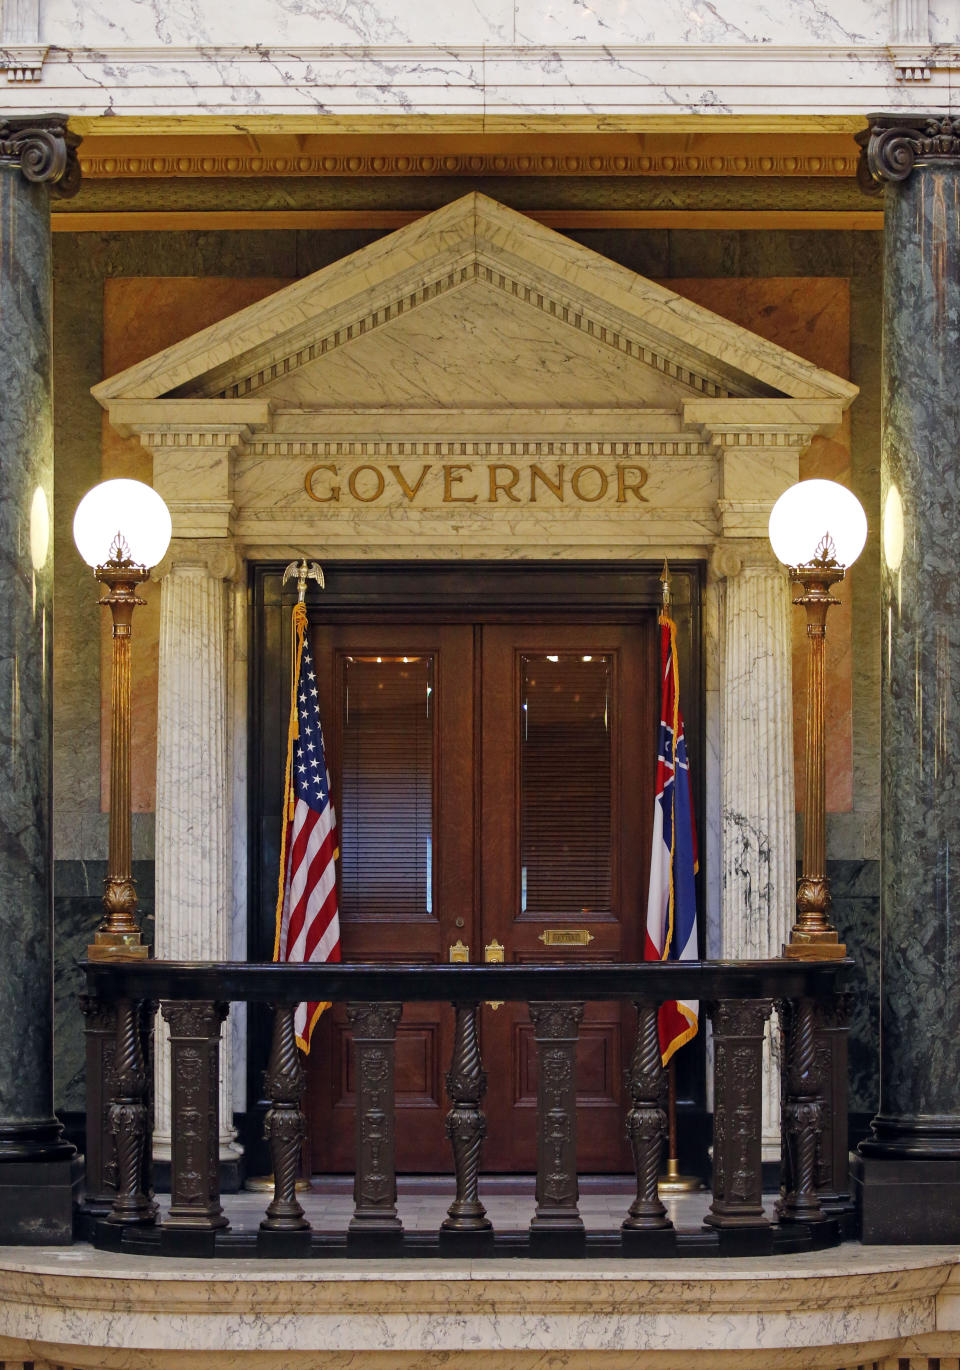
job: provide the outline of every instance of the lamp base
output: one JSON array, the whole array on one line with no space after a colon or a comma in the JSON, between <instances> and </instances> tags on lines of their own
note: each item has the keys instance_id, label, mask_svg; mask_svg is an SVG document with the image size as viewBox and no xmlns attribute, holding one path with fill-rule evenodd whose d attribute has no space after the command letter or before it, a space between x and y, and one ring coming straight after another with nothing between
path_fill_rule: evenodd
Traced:
<instances>
[{"instance_id":1,"label":"lamp base","mask_svg":"<svg viewBox=\"0 0 960 1370\"><path fill-rule=\"evenodd\" d=\"M87 946L87 959L91 961L108 961L148 959L150 951L149 944L142 943L140 930L120 933L98 930L95 934L95 942Z\"/></svg>"},{"instance_id":2,"label":"lamp base","mask_svg":"<svg viewBox=\"0 0 960 1370\"><path fill-rule=\"evenodd\" d=\"M792 940L782 946L782 957L788 959L819 961L846 958L846 944L839 943L836 932L834 932L829 934L811 935L810 940Z\"/></svg>"}]
</instances>

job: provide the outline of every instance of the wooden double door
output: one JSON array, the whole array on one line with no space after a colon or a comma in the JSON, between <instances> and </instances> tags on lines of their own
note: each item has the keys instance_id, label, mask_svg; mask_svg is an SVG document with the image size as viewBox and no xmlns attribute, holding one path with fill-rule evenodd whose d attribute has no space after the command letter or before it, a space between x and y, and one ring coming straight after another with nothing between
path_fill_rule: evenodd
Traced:
<instances>
[{"instance_id":1,"label":"wooden double door","mask_svg":"<svg viewBox=\"0 0 960 1370\"><path fill-rule=\"evenodd\" d=\"M440 963L453 958L515 962L631 960L640 958L649 866L657 715L656 619L652 612L623 625L583 621L417 622L332 622L311 628L327 753L340 827L339 900L344 960L353 962ZM396 1046L397 1165L400 1172L439 1172L451 1169L443 1079L451 1058L453 1014L447 1003L404 1007ZM488 1081L483 1169L503 1172L532 1171L536 1153L536 1046L525 1005L504 1004L481 1009L481 1048ZM612 1004L588 1006L580 1032L578 1146L581 1171L628 1170L621 1077L632 1042L632 1015ZM341 1005L320 1019L309 1061L310 1142L314 1172L352 1171L354 1163L354 1064L346 1013Z\"/></svg>"}]
</instances>

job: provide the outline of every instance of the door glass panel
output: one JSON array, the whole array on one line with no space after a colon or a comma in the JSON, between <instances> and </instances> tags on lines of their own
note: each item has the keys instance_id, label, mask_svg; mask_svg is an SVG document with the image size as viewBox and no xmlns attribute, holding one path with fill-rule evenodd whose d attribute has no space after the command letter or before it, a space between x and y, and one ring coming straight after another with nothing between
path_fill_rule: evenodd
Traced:
<instances>
[{"instance_id":1,"label":"door glass panel","mask_svg":"<svg viewBox=\"0 0 960 1370\"><path fill-rule=\"evenodd\" d=\"M343 722L340 833L341 841L341 915L345 922L355 918L392 920L430 916L433 912L432 884L434 733L434 661L431 655L345 657L343 673Z\"/></svg>"},{"instance_id":2,"label":"door glass panel","mask_svg":"<svg viewBox=\"0 0 960 1370\"><path fill-rule=\"evenodd\" d=\"M540 919L610 912L611 903L611 770L610 725L611 657L562 653L521 656L521 916Z\"/></svg>"}]
</instances>

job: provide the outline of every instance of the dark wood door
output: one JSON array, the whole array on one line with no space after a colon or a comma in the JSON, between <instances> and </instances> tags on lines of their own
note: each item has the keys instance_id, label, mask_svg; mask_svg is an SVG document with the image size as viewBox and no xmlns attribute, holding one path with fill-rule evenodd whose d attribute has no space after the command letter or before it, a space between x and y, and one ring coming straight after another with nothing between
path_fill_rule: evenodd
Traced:
<instances>
[{"instance_id":1,"label":"dark wood door","mask_svg":"<svg viewBox=\"0 0 960 1370\"><path fill-rule=\"evenodd\" d=\"M474 632L470 626L436 624L344 625L315 626L312 633L328 762L340 829L338 888L343 960L355 962L443 963L457 937L470 937L474 916ZM444 1078L452 1050L452 1014L447 1004L405 1005L396 1046L397 1165L400 1172L448 1170L451 1156L444 1132ZM350 1171L354 1167L355 1086L346 1007L340 1004L323 1015L314 1036L310 1058L308 1102L313 1171Z\"/></svg>"},{"instance_id":2,"label":"dark wood door","mask_svg":"<svg viewBox=\"0 0 960 1370\"><path fill-rule=\"evenodd\" d=\"M509 962L634 960L641 958L653 808L652 750L656 712L654 619L625 626L588 624L488 626L484 631L480 881L484 945L496 939ZM482 1010L482 1050L490 1075L488 1107L490 1122L483 1163L491 1170L533 1170L536 1156L537 1051L526 1007L507 1005ZM632 1041L632 1014L622 1014L618 1004L587 1005L578 1048L578 1164L584 1172L629 1170L631 1161L624 1134L623 1069Z\"/></svg>"},{"instance_id":3,"label":"dark wood door","mask_svg":"<svg viewBox=\"0 0 960 1370\"><path fill-rule=\"evenodd\" d=\"M649 858L656 710L655 615L623 625L592 622L451 624L383 623L317 626L312 639L321 693L328 759L341 829L340 910L345 961L444 961L459 941L476 963L492 945L510 962L636 959L640 954ZM442 1079L450 1061L452 1013L448 1005L407 1005L397 1041L397 1166L402 1172L450 1170ZM531 1171L535 1165L536 1049L525 1007L506 1005L482 1009L482 1052L489 1079L484 1169L505 1172ZM623 1132L622 1072L632 1027L616 1006L593 1005L586 1010L578 1056L580 1168L592 1172L630 1169ZM341 1007L325 1014L313 1039L309 1093L313 1169L349 1172L354 1158L354 1087L347 1016Z\"/></svg>"}]
</instances>

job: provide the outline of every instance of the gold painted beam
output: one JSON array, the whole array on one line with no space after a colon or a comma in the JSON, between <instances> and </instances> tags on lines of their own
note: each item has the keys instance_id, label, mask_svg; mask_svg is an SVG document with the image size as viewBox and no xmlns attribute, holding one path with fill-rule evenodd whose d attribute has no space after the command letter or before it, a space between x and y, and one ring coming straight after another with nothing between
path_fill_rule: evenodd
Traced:
<instances>
[{"instance_id":1,"label":"gold painted beam","mask_svg":"<svg viewBox=\"0 0 960 1370\"><path fill-rule=\"evenodd\" d=\"M389 210L324 210L73 212L61 210L52 216L53 232L117 232L275 229L396 229L421 218L427 211ZM814 211L768 210L746 211L708 210L555 210L530 212L529 218L559 231L609 228L630 229L792 230L881 231L883 224L883 209L867 208L855 211Z\"/></svg>"},{"instance_id":2,"label":"gold painted beam","mask_svg":"<svg viewBox=\"0 0 960 1370\"><path fill-rule=\"evenodd\" d=\"M144 134L206 136L241 133L257 137L272 134L354 135L387 134L409 136L420 133L440 134L619 133L641 134L653 132L686 133L781 133L791 136L808 133L831 133L851 136L863 127L864 115L686 114L644 115L555 114L533 113L511 115L451 114L432 115L391 113L359 116L270 114L241 116L217 115L175 116L72 116L69 126L83 136Z\"/></svg>"},{"instance_id":3,"label":"gold painted beam","mask_svg":"<svg viewBox=\"0 0 960 1370\"><path fill-rule=\"evenodd\" d=\"M625 177L760 177L853 178L859 150L849 133L750 133L726 131L608 133L556 132L477 134L426 133L345 135L334 132L262 132L256 129L198 133L116 132L113 123L88 131L79 153L83 175L89 180L111 179L305 177Z\"/></svg>"}]
</instances>

